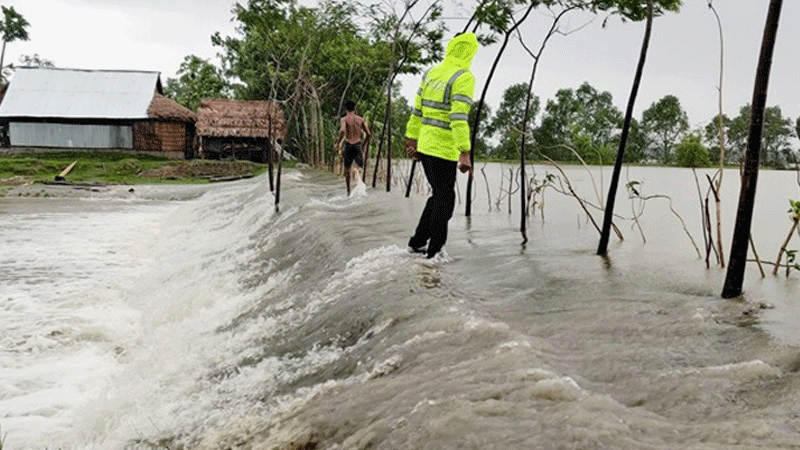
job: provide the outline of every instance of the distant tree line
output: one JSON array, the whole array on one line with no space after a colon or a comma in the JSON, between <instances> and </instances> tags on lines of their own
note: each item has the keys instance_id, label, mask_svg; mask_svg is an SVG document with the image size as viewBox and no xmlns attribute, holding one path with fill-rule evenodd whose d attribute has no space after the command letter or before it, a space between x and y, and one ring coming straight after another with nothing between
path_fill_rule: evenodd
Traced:
<instances>
[{"instance_id":1,"label":"distant tree line","mask_svg":"<svg viewBox=\"0 0 800 450\"><path fill-rule=\"evenodd\" d=\"M534 139L526 148L526 157L535 158L544 155L557 161L577 161L579 157L589 164L609 164L613 162L622 123L622 113L613 103L612 95L608 92L601 92L586 82L576 89L567 88L558 90L554 98L547 101L542 112L538 97L532 104L534 115L540 117L537 124L529 124ZM719 164L718 116L711 118L705 127L692 129L678 98L673 95L666 95L642 111L641 118L632 121L627 143L625 157L625 162L693 167L703 167ZM475 149L482 158L513 159L519 154L519 125L522 121L526 84L517 84L506 88L499 108L489 121L484 138L492 139L496 144L483 143ZM798 157L792 141L800 135L800 117L796 121L784 116L779 106L767 107L765 114L761 161L764 166L783 168L794 165ZM745 154L750 114L750 105L743 105L736 117L721 116L726 143L725 164L738 164Z\"/></svg>"}]
</instances>

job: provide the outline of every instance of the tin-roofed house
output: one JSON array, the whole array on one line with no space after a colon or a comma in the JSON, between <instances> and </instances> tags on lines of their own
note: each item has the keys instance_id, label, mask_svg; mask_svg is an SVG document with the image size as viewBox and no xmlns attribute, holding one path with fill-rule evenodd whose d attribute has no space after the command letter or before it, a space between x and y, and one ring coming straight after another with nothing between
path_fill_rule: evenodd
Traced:
<instances>
[{"instance_id":1,"label":"tin-roofed house","mask_svg":"<svg viewBox=\"0 0 800 450\"><path fill-rule=\"evenodd\" d=\"M202 100L197 112L197 133L200 139L200 146L204 158L213 159L244 159L263 163L276 148L276 143L285 138L286 124L282 111L277 103L272 101L245 101L215 98Z\"/></svg>"},{"instance_id":2,"label":"tin-roofed house","mask_svg":"<svg viewBox=\"0 0 800 450\"><path fill-rule=\"evenodd\" d=\"M21 67L16 69L0 108L0 125L3 129L3 151L12 153L62 150L117 151L151 154L173 158L189 158L194 156L193 146L196 117L193 112L164 97L159 73L150 71L129 71L87 70Z\"/></svg>"}]
</instances>

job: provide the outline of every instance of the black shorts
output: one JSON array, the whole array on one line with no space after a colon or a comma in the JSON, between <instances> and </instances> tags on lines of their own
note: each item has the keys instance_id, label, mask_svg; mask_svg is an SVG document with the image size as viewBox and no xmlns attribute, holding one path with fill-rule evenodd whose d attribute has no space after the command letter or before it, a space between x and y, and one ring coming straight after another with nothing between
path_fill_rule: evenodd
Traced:
<instances>
[{"instance_id":1,"label":"black shorts","mask_svg":"<svg viewBox=\"0 0 800 450\"><path fill-rule=\"evenodd\" d=\"M361 143L359 142L352 144L345 141L343 149L343 162L345 168L350 168L354 162L360 167L363 168L364 165L362 152L361 149Z\"/></svg>"}]
</instances>

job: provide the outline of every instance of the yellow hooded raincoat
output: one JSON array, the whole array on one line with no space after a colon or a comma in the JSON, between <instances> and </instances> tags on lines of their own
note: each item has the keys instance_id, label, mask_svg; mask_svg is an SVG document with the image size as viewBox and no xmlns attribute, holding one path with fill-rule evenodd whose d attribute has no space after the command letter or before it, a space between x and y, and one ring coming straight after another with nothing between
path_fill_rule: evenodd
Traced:
<instances>
[{"instance_id":1,"label":"yellow hooded raincoat","mask_svg":"<svg viewBox=\"0 0 800 450\"><path fill-rule=\"evenodd\" d=\"M453 38L448 44L444 61L426 72L416 96L413 111L406 128L406 137L417 140L417 152L457 162L460 152L470 151L470 135L468 118L475 86L475 79L469 69L472 60L478 49L477 37L472 33L464 33Z\"/></svg>"}]
</instances>

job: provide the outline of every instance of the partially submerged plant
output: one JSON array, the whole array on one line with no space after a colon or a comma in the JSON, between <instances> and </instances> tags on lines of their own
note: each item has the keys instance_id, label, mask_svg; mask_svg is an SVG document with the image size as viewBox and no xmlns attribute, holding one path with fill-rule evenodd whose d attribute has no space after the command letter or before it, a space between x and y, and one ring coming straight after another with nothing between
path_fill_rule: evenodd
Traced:
<instances>
[{"instance_id":1,"label":"partially submerged plant","mask_svg":"<svg viewBox=\"0 0 800 450\"><path fill-rule=\"evenodd\" d=\"M777 274L778 269L779 269L782 256L785 252L787 257L786 272L787 277L791 268L794 268L800 271L800 267L795 263L796 251L787 249L787 247L792 235L798 227L800 220L800 201L790 200L789 199L790 207L788 211L790 220L792 220L792 225L788 233L786 238L781 246L773 268L773 275Z\"/></svg>"}]
</instances>

